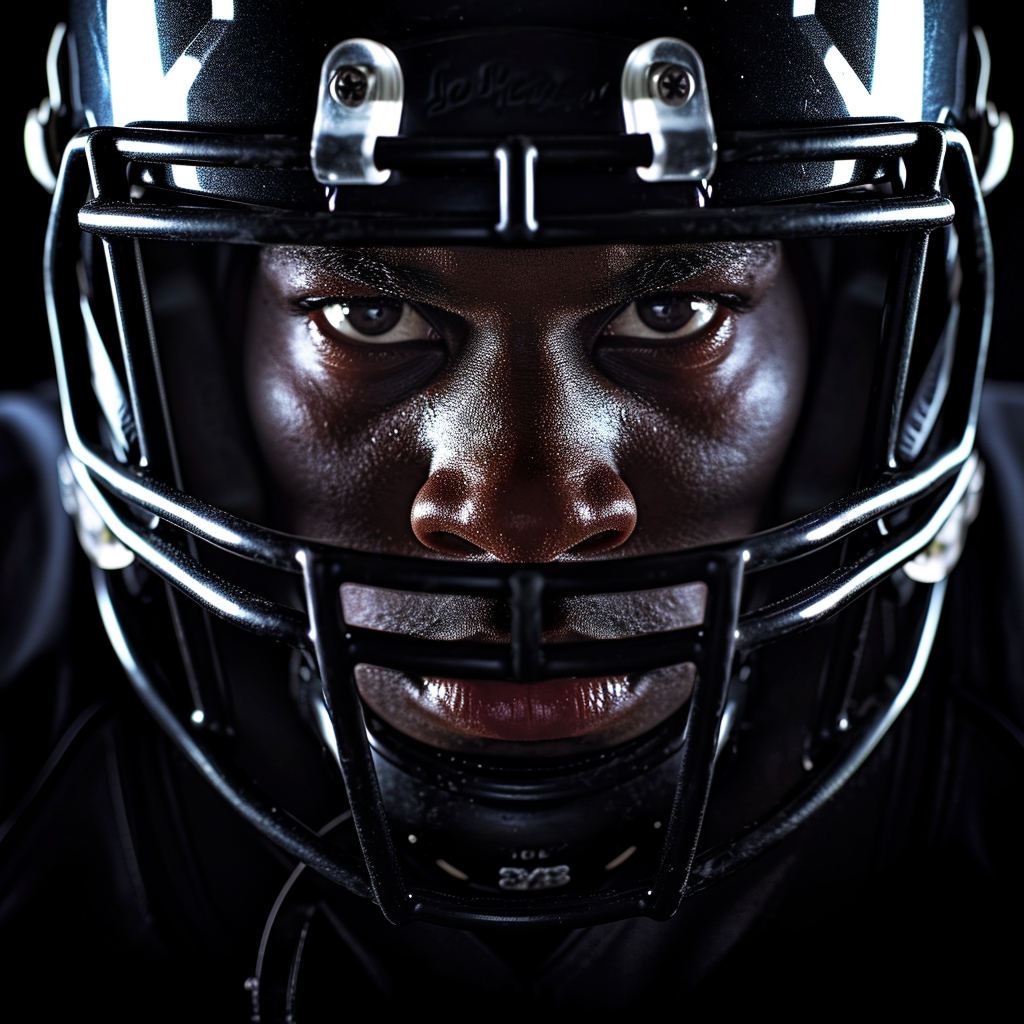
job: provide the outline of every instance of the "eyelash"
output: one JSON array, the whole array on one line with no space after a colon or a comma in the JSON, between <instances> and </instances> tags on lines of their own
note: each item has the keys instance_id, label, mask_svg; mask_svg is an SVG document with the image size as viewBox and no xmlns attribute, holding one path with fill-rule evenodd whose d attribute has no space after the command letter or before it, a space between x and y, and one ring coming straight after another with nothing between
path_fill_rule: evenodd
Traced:
<instances>
[{"instance_id":1,"label":"eyelash","mask_svg":"<svg viewBox=\"0 0 1024 1024\"><path fill-rule=\"evenodd\" d=\"M749 303L741 297L733 295L681 292L668 290L645 293L618 307L606 321L598 340L599 344L611 344L624 349L637 342L641 348L658 347L666 350L700 348L716 338L721 339L722 329L736 313L750 307ZM685 309L678 310L685 318L673 328L664 319L657 325L650 320L656 308L669 306L673 301L689 304L689 317ZM686 330L693 318L700 318L703 313L706 318ZM670 322L673 313L670 307L666 312ZM646 299L648 308L642 309Z\"/></svg>"},{"instance_id":2,"label":"eyelash","mask_svg":"<svg viewBox=\"0 0 1024 1024\"><path fill-rule=\"evenodd\" d=\"M407 342L440 341L442 336L429 313L418 305L393 296L318 297L299 300L295 306L327 341L333 344L348 344L382 351ZM327 311L339 308L342 319L348 319L350 314L361 309L371 309L375 307L397 309L400 313L399 318L392 326L378 332L362 330L350 321L352 334L348 334L339 323L334 323ZM387 335L398 329L409 312L427 326L426 337L413 337L385 339Z\"/></svg>"},{"instance_id":3,"label":"eyelash","mask_svg":"<svg viewBox=\"0 0 1024 1024\"><path fill-rule=\"evenodd\" d=\"M633 298L619 307L613 315L612 320L632 304L657 295L671 295L690 300L712 302L718 306L731 312L740 313L745 313L751 310L755 304L748 297L733 293L676 291L671 288L667 288L643 293Z\"/></svg>"},{"instance_id":4,"label":"eyelash","mask_svg":"<svg viewBox=\"0 0 1024 1024\"><path fill-rule=\"evenodd\" d=\"M338 336L355 345L386 349L407 340L441 340L443 336L427 310L396 296L381 296L325 297L314 297L298 300L295 306L331 341L336 341ZM426 322L430 329L430 339L402 339L386 342L373 342L373 336L357 331L359 339L347 337L338 327L326 321L323 311L335 306L364 304L379 300L382 305L391 304L406 307ZM616 308L605 320L599 338L625 338L629 335L617 335L609 329L613 323L645 299L666 295L696 303L710 303L715 307L706 323L697 327L691 335L671 335L675 332L666 332L660 344L671 347L673 342L692 346L718 333L728 315L746 312L752 306L749 300L733 293L718 294L678 292L668 291L645 293ZM660 339L656 336L637 336L636 340L658 344Z\"/></svg>"}]
</instances>

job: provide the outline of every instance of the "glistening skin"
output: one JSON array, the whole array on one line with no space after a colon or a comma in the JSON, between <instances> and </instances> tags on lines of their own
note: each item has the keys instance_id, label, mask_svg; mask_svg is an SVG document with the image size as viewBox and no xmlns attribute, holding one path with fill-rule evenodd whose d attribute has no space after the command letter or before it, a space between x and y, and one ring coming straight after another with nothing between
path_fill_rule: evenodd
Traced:
<instances>
[{"instance_id":1,"label":"glistening skin","mask_svg":"<svg viewBox=\"0 0 1024 1024\"><path fill-rule=\"evenodd\" d=\"M442 248L351 250L271 246L262 250L253 282L245 333L245 378L249 407L285 528L300 535L366 551L439 558L530 563L618 558L671 551L746 535L761 526L765 505L793 433L807 381L808 343L803 307L782 247L775 242L698 246L618 246L509 250ZM646 732L686 704L695 679L691 664L647 673L523 684L421 677L365 666L356 669L361 697L386 723L436 747L533 756L617 744ZM508 640L508 611L500 602L464 597L432 597L350 587L344 596L346 617L363 625L437 639ZM705 593L695 585L642 594L567 599L544 606L544 642L621 636L700 623Z\"/></svg>"}]
</instances>

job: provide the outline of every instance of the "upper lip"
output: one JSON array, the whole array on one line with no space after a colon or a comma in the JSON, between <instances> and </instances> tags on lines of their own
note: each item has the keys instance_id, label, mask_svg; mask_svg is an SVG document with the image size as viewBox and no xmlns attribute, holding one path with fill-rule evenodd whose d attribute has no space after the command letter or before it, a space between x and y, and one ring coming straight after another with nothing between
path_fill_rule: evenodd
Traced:
<instances>
[{"instance_id":1,"label":"upper lip","mask_svg":"<svg viewBox=\"0 0 1024 1024\"><path fill-rule=\"evenodd\" d=\"M510 643L507 608L499 601L482 597L404 592L348 583L342 586L343 613L348 625L433 640ZM541 638L545 644L578 640L607 640L698 626L703 623L707 589L705 584L698 582L650 591L576 596L562 600L555 606Z\"/></svg>"},{"instance_id":2,"label":"upper lip","mask_svg":"<svg viewBox=\"0 0 1024 1024\"><path fill-rule=\"evenodd\" d=\"M655 679L666 670L657 670L634 677L618 676L550 680L535 684L414 676L369 665L357 665L356 675L362 697L381 718L414 738L444 748L475 742L561 742L576 736L605 745L631 738L658 723L687 699L690 678L675 665L667 679ZM509 611L504 602L488 598L404 592L348 583L342 585L343 614L347 625L432 640L510 643ZM653 591L576 596L560 600L546 610L549 620L541 642L553 643L575 640L605 640L697 626L704 621L707 585L697 582Z\"/></svg>"}]
</instances>

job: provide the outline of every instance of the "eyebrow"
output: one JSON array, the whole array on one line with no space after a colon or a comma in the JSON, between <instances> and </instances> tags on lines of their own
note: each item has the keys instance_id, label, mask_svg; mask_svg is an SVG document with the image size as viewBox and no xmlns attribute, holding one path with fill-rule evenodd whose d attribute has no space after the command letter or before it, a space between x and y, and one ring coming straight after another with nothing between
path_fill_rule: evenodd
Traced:
<instances>
[{"instance_id":1,"label":"eyebrow","mask_svg":"<svg viewBox=\"0 0 1024 1024\"><path fill-rule=\"evenodd\" d=\"M688 278L717 269L728 263L733 274L739 266L746 270L766 261L772 249L771 244L721 243L663 252L641 260L616 274L609 283L607 292L617 300L632 298L658 289L672 286Z\"/></svg>"},{"instance_id":2,"label":"eyebrow","mask_svg":"<svg viewBox=\"0 0 1024 1024\"><path fill-rule=\"evenodd\" d=\"M340 277L386 292L417 298L436 293L445 287L442 276L420 267L405 265L376 258L364 250L308 247L292 251L291 258L302 265L304 270L314 279L327 276Z\"/></svg>"},{"instance_id":3,"label":"eyebrow","mask_svg":"<svg viewBox=\"0 0 1024 1024\"><path fill-rule=\"evenodd\" d=\"M674 284L683 279L694 276L698 271L705 268L710 261L701 258L696 251L660 254L643 260L617 273L608 284L608 291L617 298L632 297L662 287Z\"/></svg>"},{"instance_id":4,"label":"eyebrow","mask_svg":"<svg viewBox=\"0 0 1024 1024\"><path fill-rule=\"evenodd\" d=\"M674 286L687 279L728 267L731 276L744 275L769 260L774 248L773 243L725 242L706 245L696 245L663 250L640 259L614 274L599 286L593 301L608 305L633 299L643 294ZM300 265L313 281L321 282L328 291L337 286L326 279L340 277L400 298L435 304L451 287L443 273L378 257L368 250L305 246L286 249L281 255L286 259Z\"/></svg>"}]
</instances>

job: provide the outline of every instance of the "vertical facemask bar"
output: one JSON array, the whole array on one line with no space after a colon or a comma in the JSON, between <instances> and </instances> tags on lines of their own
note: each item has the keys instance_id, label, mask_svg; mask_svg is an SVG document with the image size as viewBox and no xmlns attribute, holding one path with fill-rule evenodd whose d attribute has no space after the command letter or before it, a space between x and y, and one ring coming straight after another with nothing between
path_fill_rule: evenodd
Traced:
<instances>
[{"instance_id":1,"label":"vertical facemask bar","mask_svg":"<svg viewBox=\"0 0 1024 1024\"><path fill-rule=\"evenodd\" d=\"M879 474L898 468L895 455L902 421L904 398L917 321L917 314L925 270L930 230L913 230L902 240L895 267L890 274L875 380L867 422L871 426L864 455L861 485L872 482ZM905 156L907 171L907 189L911 191L939 192L946 149L945 135L937 125L933 134L922 134L921 143Z\"/></svg>"},{"instance_id":2,"label":"vertical facemask bar","mask_svg":"<svg viewBox=\"0 0 1024 1024\"><path fill-rule=\"evenodd\" d=\"M699 837L704 812L710 789L720 724L732 668L742 583L742 562L737 552L716 559L707 565L708 609L703 631L706 637L706 648L701 654L682 746L678 783L668 824L659 868L649 898L648 916L664 921L675 913L684 894Z\"/></svg>"},{"instance_id":3,"label":"vertical facemask bar","mask_svg":"<svg viewBox=\"0 0 1024 1024\"><path fill-rule=\"evenodd\" d=\"M949 154L944 169L952 194L965 196L965 202L957 204L954 226L959 236L959 254L963 279L960 291L960 317L949 390L944 403L943 414L947 422L946 430L958 437L962 431L965 447L973 447L993 311L993 253L984 205L972 156L962 136L957 132L948 138Z\"/></svg>"},{"instance_id":4,"label":"vertical facemask bar","mask_svg":"<svg viewBox=\"0 0 1024 1024\"><path fill-rule=\"evenodd\" d=\"M536 234L539 227L536 216L535 203L535 186L538 149L529 139L524 137L515 137L495 149L495 162L498 172L499 194L499 220L494 229L499 237L506 241L530 241Z\"/></svg>"},{"instance_id":5,"label":"vertical facemask bar","mask_svg":"<svg viewBox=\"0 0 1024 1024\"><path fill-rule=\"evenodd\" d=\"M946 130L940 166L935 178L935 188L939 189L943 176L951 194L957 197L953 227L959 239L959 259L963 277L958 302L947 328L956 336L922 339L935 345L935 356L941 356L943 346L951 355L952 366L948 368L948 386L932 411L928 434L942 428L948 444L958 445L966 455L973 446L992 314L992 252L986 217L972 157L961 134ZM891 339L901 345L899 366L891 381L892 402L875 406L877 429L873 450L866 452L869 472L899 468L900 441L905 429L906 381L907 369L915 342L916 315L911 322L909 303L901 310L894 308L888 321L900 337ZM916 285L915 306L919 303L927 252L924 248L912 277L903 277L908 272L902 255L895 286L898 295L901 281ZM942 233L931 238L930 245L941 244ZM928 443L928 435L918 439L921 449ZM881 456L883 429L885 438L884 461ZM883 400L886 393L884 385L878 393Z\"/></svg>"},{"instance_id":6,"label":"vertical facemask bar","mask_svg":"<svg viewBox=\"0 0 1024 1024\"><path fill-rule=\"evenodd\" d=\"M58 384L61 394L65 431L73 440L82 437L80 424L86 422L83 412L88 396L82 393L90 386L91 370L88 361L86 340L80 314L76 267L78 252L74 243L79 236L75 216L76 205L65 196L84 194L88 186L89 178L84 149L85 140L72 141L65 153L64 164L57 182L47 235L45 255L46 274L44 278L48 316ZM73 342L68 329L72 324L75 329Z\"/></svg>"},{"instance_id":7,"label":"vertical facemask bar","mask_svg":"<svg viewBox=\"0 0 1024 1024\"><path fill-rule=\"evenodd\" d=\"M866 637L871 626L877 591L872 589L866 596L823 627L830 630L832 637L820 676L812 724L805 737L803 753L803 766L806 771L811 771L818 767L823 752L843 729L839 724L845 713L857 676Z\"/></svg>"},{"instance_id":8,"label":"vertical facemask bar","mask_svg":"<svg viewBox=\"0 0 1024 1024\"><path fill-rule=\"evenodd\" d=\"M167 584L165 588L173 624L194 706L190 718L193 726L228 734L233 733L230 699L214 637L211 617L205 610ZM196 561L200 561L194 539L186 537L189 553Z\"/></svg>"},{"instance_id":9,"label":"vertical facemask bar","mask_svg":"<svg viewBox=\"0 0 1024 1024\"><path fill-rule=\"evenodd\" d=\"M183 490L183 483L174 446L170 415L162 376L138 239L103 239L103 241L129 394L138 434L140 465ZM168 587L164 587L193 703L192 724L230 733L227 694L207 612ZM117 195L118 184L124 194L128 189L123 160L112 147L110 135L100 132L90 137L86 150L95 197L127 199L127 194ZM190 556L199 561L197 542L189 533L183 537Z\"/></svg>"},{"instance_id":10,"label":"vertical facemask bar","mask_svg":"<svg viewBox=\"0 0 1024 1024\"><path fill-rule=\"evenodd\" d=\"M930 232L913 231L901 246L895 273L891 280L894 286L887 303L887 313L883 329L883 358L886 369L882 379L878 402L879 406L880 428L885 430L884 448L875 466L876 472L897 469L896 451L903 415L906 386L917 327L918 312L927 260ZM897 352L897 359L885 358L885 353Z\"/></svg>"},{"instance_id":11,"label":"vertical facemask bar","mask_svg":"<svg viewBox=\"0 0 1024 1024\"><path fill-rule=\"evenodd\" d=\"M307 604L324 697L336 736L340 766L356 830L376 902L387 919L394 924L410 919L413 909L394 847L367 735L362 706L343 628L341 605L342 574L339 565L324 563L307 550L300 553L304 572Z\"/></svg>"},{"instance_id":12,"label":"vertical facemask bar","mask_svg":"<svg viewBox=\"0 0 1024 1024\"><path fill-rule=\"evenodd\" d=\"M927 258L929 235L926 231L915 230L907 234L900 242L895 263L889 274L881 334L875 359L876 367L866 421L868 425L858 487L870 484L882 474L896 467L893 454L898 437L907 378L914 341L918 308Z\"/></svg>"},{"instance_id":13,"label":"vertical facemask bar","mask_svg":"<svg viewBox=\"0 0 1024 1024\"><path fill-rule=\"evenodd\" d=\"M518 572L509 579L510 595L512 654L513 674L517 681L529 681L538 679L542 656L540 650L542 638L542 609L543 577L536 573Z\"/></svg>"},{"instance_id":14,"label":"vertical facemask bar","mask_svg":"<svg viewBox=\"0 0 1024 1024\"><path fill-rule=\"evenodd\" d=\"M135 239L103 238L111 291L120 338L122 355L133 413L139 435L140 465L171 482L177 483L180 477L167 426L166 400L155 354L151 321L144 288L138 243ZM93 189L97 199L128 199L127 195L115 195L120 171L123 192L128 190L123 161L110 147L102 132L90 137L86 147Z\"/></svg>"}]
</instances>

